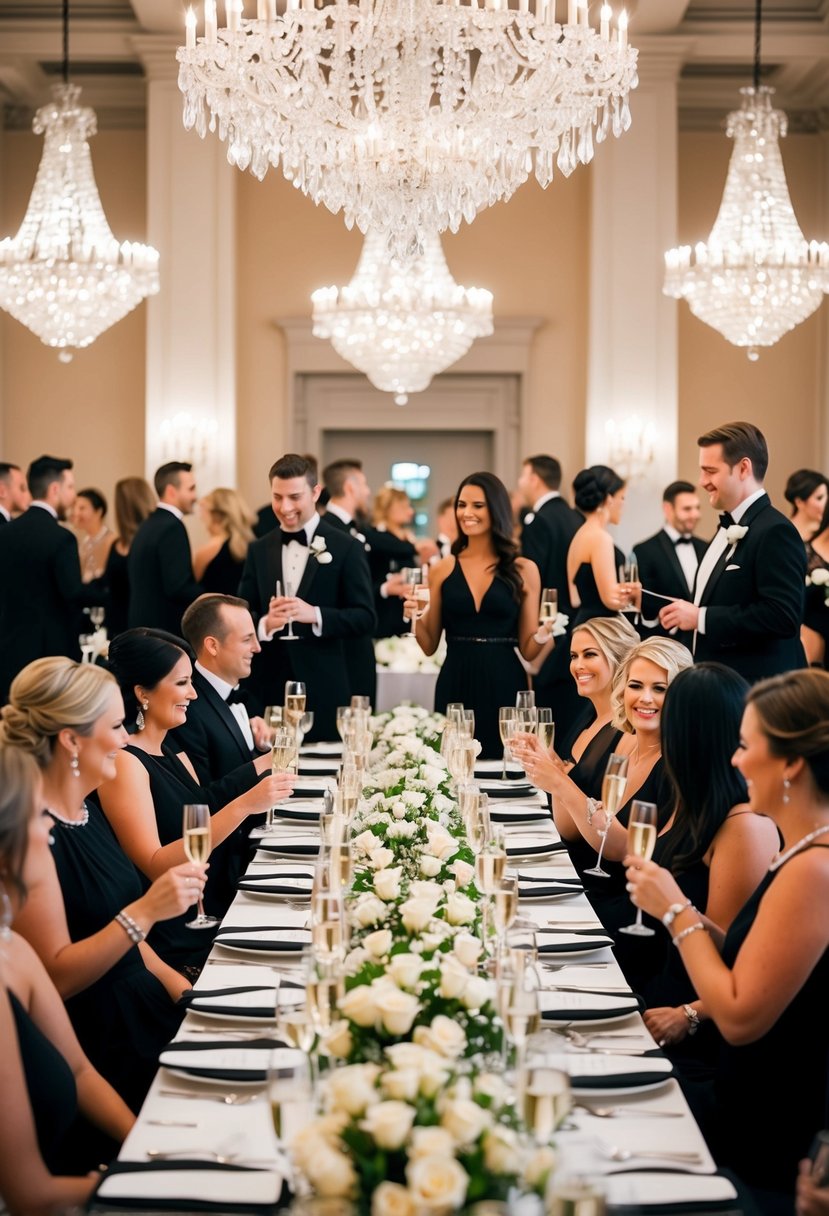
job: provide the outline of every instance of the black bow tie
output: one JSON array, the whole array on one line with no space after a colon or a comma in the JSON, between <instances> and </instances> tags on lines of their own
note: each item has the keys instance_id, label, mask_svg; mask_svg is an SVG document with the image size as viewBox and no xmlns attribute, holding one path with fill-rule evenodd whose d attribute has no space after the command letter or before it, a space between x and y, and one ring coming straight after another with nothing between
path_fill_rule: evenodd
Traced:
<instances>
[{"instance_id":1,"label":"black bow tie","mask_svg":"<svg viewBox=\"0 0 829 1216\"><path fill-rule=\"evenodd\" d=\"M693 537L690 535L679 535L673 542L675 546L682 544L693 544Z\"/></svg>"},{"instance_id":2,"label":"black bow tie","mask_svg":"<svg viewBox=\"0 0 829 1216\"><path fill-rule=\"evenodd\" d=\"M280 528L279 531L283 545L291 542L295 542L307 547L308 541L306 533L304 529L294 532L290 532Z\"/></svg>"},{"instance_id":3,"label":"black bow tie","mask_svg":"<svg viewBox=\"0 0 829 1216\"><path fill-rule=\"evenodd\" d=\"M735 521L730 512L724 512L719 515L719 527L724 529L734 525Z\"/></svg>"}]
</instances>

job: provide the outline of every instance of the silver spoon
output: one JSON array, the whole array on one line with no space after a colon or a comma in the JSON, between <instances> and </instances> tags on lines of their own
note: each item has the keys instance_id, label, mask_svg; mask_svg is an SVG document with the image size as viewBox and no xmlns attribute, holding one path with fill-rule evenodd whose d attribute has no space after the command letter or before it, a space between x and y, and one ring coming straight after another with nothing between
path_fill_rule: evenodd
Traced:
<instances>
[{"instance_id":1,"label":"silver spoon","mask_svg":"<svg viewBox=\"0 0 829 1216\"><path fill-rule=\"evenodd\" d=\"M163 1096L197 1100L207 1100L235 1106L249 1103L258 1099L263 1091L241 1094L233 1092L225 1094L205 1094L167 1089L158 1089L158 1093Z\"/></svg>"},{"instance_id":2,"label":"silver spoon","mask_svg":"<svg viewBox=\"0 0 829 1216\"><path fill-rule=\"evenodd\" d=\"M701 1164L702 1158L698 1152L684 1151L663 1151L641 1150L635 1151L599 1142L599 1146L603 1154L610 1160L624 1162L639 1158L669 1161L690 1164Z\"/></svg>"},{"instance_id":3,"label":"silver spoon","mask_svg":"<svg viewBox=\"0 0 829 1216\"><path fill-rule=\"evenodd\" d=\"M606 1118L623 1117L629 1115L636 1117L652 1117L656 1118L665 1117L682 1117L683 1113L678 1111L653 1110L630 1107L592 1107L585 1104L573 1104L573 1110L581 1111L598 1118Z\"/></svg>"}]
</instances>

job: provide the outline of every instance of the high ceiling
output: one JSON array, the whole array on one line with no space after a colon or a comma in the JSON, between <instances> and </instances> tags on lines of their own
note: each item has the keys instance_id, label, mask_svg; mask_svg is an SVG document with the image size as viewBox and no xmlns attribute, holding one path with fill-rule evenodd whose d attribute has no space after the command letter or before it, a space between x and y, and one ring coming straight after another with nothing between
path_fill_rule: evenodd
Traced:
<instances>
[{"instance_id":1,"label":"high ceiling","mask_svg":"<svg viewBox=\"0 0 829 1216\"><path fill-rule=\"evenodd\" d=\"M647 54L662 45L681 56L680 125L687 129L719 129L727 111L738 105L738 89L751 81L754 35L755 0L629 0L631 41ZM183 0L70 0L70 56L73 80L84 87L84 100L96 109L100 126L140 126L144 124L145 82L134 38L148 34L169 35L171 52L183 28ZM763 80L777 89L776 101L788 114L792 129L829 129L829 0L763 0ZM32 110L47 98L49 85L59 76L62 59L60 0L0 0L0 100L7 127L29 126ZM256 0L248 0L247 9L251 11Z\"/></svg>"}]
</instances>

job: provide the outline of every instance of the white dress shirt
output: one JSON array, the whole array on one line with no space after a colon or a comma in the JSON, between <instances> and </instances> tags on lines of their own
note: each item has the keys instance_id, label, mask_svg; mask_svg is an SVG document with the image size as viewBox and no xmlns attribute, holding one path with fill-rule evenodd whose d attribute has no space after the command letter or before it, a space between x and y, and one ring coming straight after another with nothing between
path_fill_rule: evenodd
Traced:
<instances>
[{"instance_id":1,"label":"white dress shirt","mask_svg":"<svg viewBox=\"0 0 829 1216\"><path fill-rule=\"evenodd\" d=\"M704 591L713 569L728 546L728 542L725 528L720 527L705 553L700 563L697 578L697 584L694 597L694 604L699 605ZM747 510L766 493L764 489L760 489L745 499L735 508L730 513L735 524L740 522ZM706 607L700 607L696 632L705 634Z\"/></svg>"},{"instance_id":2,"label":"white dress shirt","mask_svg":"<svg viewBox=\"0 0 829 1216\"><path fill-rule=\"evenodd\" d=\"M552 490L547 492L539 498L536 501L533 505L532 510L534 514L537 514L540 509L545 503L561 496L559 491Z\"/></svg>"},{"instance_id":3,"label":"white dress shirt","mask_svg":"<svg viewBox=\"0 0 829 1216\"><path fill-rule=\"evenodd\" d=\"M665 523L663 530L674 545L676 555L684 573L689 592L692 591L699 564L696 549L692 542L676 543L681 534L676 529Z\"/></svg>"},{"instance_id":4,"label":"white dress shirt","mask_svg":"<svg viewBox=\"0 0 829 1216\"><path fill-rule=\"evenodd\" d=\"M229 683L203 666L200 662L196 661L194 667L214 689L225 703L238 686ZM230 711L236 719L246 743L252 751L255 747L253 736L247 712L245 706L239 702L227 706Z\"/></svg>"},{"instance_id":5,"label":"white dress shirt","mask_svg":"<svg viewBox=\"0 0 829 1216\"><path fill-rule=\"evenodd\" d=\"M158 501L157 507L166 511L167 511L173 515L182 523L184 519L184 516L181 510L172 504Z\"/></svg>"},{"instance_id":6,"label":"white dress shirt","mask_svg":"<svg viewBox=\"0 0 829 1216\"><path fill-rule=\"evenodd\" d=\"M0 514L5 518L7 522L11 522L11 517L10 513L6 510L7 509L0 504Z\"/></svg>"},{"instance_id":7,"label":"white dress shirt","mask_svg":"<svg viewBox=\"0 0 829 1216\"><path fill-rule=\"evenodd\" d=\"M42 500L37 500L33 499L29 506L41 508L51 515L56 521L59 518L56 510L48 503Z\"/></svg>"},{"instance_id":8,"label":"white dress shirt","mask_svg":"<svg viewBox=\"0 0 829 1216\"><path fill-rule=\"evenodd\" d=\"M283 594L287 596L289 587L291 596L295 596L310 556L309 546L294 542L282 541L282 572ZM316 511L299 531L304 531L310 546L320 521L320 516ZM257 632L260 641L270 642L277 631L268 629L264 615L260 619ZM315 607L316 621L311 630L315 636L322 636L322 615L319 607Z\"/></svg>"}]
</instances>

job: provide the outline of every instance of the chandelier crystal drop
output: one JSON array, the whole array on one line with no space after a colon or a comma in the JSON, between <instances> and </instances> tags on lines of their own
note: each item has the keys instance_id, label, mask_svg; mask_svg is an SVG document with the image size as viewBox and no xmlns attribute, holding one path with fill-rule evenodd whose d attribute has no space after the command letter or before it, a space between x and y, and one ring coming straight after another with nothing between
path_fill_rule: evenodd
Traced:
<instances>
[{"instance_id":1,"label":"chandelier crystal drop","mask_svg":"<svg viewBox=\"0 0 829 1216\"><path fill-rule=\"evenodd\" d=\"M65 83L53 86L53 101L37 110L33 123L35 133L44 135L43 153L27 211L17 235L0 240L0 305L46 344L60 349L60 359L70 361L74 350L85 347L159 288L158 251L142 244L116 241L107 222L94 178L88 140L97 131L94 110L79 104L80 87Z\"/></svg>"},{"instance_id":2,"label":"chandelier crystal drop","mask_svg":"<svg viewBox=\"0 0 829 1216\"><path fill-rule=\"evenodd\" d=\"M743 108L728 115L727 135L735 141L720 209L707 242L675 248L666 253L665 294L686 299L693 313L735 345L747 348L751 360L759 358L757 348L771 346L816 310L829 286L829 245L815 241L807 242L797 222L788 191L778 140L786 134L786 114L771 107L772 88L762 86L742 88Z\"/></svg>"},{"instance_id":3,"label":"chandelier crystal drop","mask_svg":"<svg viewBox=\"0 0 829 1216\"><path fill-rule=\"evenodd\" d=\"M388 238L385 233L371 232L366 236L356 272L347 287L323 287L313 293L313 335L330 340L336 351L371 380L379 390L394 393L398 404L405 404L408 394L426 390L433 376L451 366L469 349L475 339L493 333L492 294L484 289L457 286L448 268L437 232L424 236L422 255L403 261L389 254Z\"/></svg>"},{"instance_id":4,"label":"chandelier crystal drop","mask_svg":"<svg viewBox=\"0 0 829 1216\"><path fill-rule=\"evenodd\" d=\"M226 142L228 161L262 179L270 166L279 167L295 186L363 232L386 231L400 254L416 252L426 231L456 230L484 208L507 198L533 173L543 188L551 182L555 166L566 175L593 158L594 144L629 128L628 93L637 84L636 51L628 46L625 13L611 31L611 9L602 5L599 31L590 26L587 0L519 0L513 9L503 0L345 0L288 0L285 14L277 17L275 0L257 0L257 19L243 19L241 0L227 0L227 27L218 30L215 0L206 0L204 37L196 37L196 14L188 12L186 46L177 51L185 128L215 132ZM567 9L567 22L556 21L556 4Z\"/></svg>"}]
</instances>

